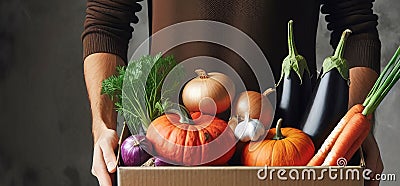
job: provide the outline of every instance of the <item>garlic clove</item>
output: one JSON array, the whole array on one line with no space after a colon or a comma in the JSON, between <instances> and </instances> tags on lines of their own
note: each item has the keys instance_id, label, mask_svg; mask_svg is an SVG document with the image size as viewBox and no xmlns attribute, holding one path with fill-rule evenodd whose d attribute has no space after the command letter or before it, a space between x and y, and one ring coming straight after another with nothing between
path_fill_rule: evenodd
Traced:
<instances>
[{"instance_id":1,"label":"garlic clove","mask_svg":"<svg viewBox=\"0 0 400 186\"><path fill-rule=\"evenodd\" d=\"M243 142L254 141L258 141L265 133L264 125L258 120L256 119L251 119L246 122L246 120L239 123L236 127L234 133L237 138L241 141Z\"/></svg>"},{"instance_id":2,"label":"garlic clove","mask_svg":"<svg viewBox=\"0 0 400 186\"><path fill-rule=\"evenodd\" d=\"M258 141L265 133L264 125L257 119L255 119L250 122L253 126L253 128L255 128L253 135L252 133L251 141Z\"/></svg>"},{"instance_id":3,"label":"garlic clove","mask_svg":"<svg viewBox=\"0 0 400 186\"><path fill-rule=\"evenodd\" d=\"M247 142L251 140L248 134L247 133L246 129L247 127L247 123L243 121L241 122L237 125L234 133L236 137L237 138L241 141L243 142Z\"/></svg>"}]
</instances>

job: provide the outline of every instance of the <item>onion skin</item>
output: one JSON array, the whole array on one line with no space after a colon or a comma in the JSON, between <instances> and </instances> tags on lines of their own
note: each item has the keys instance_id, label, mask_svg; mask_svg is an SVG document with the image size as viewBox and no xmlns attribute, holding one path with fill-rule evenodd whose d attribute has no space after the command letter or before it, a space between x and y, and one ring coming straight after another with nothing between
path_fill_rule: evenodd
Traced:
<instances>
[{"instance_id":1,"label":"onion skin","mask_svg":"<svg viewBox=\"0 0 400 186\"><path fill-rule=\"evenodd\" d=\"M121 156L123 163L123 165L128 166L139 166L146 162L151 157L147 152L146 150L149 150L151 146L150 143L146 142L145 140L145 136L139 135L132 135L125 139L121 146Z\"/></svg>"},{"instance_id":2,"label":"onion skin","mask_svg":"<svg viewBox=\"0 0 400 186\"><path fill-rule=\"evenodd\" d=\"M216 72L207 73L203 70L199 69L195 71L199 76L189 81L185 86L182 93L182 100L186 108L191 112L196 112L201 111L202 113L211 114L221 113L227 110L230 106L233 99L235 95L235 86L233 82L229 77L224 74Z\"/></svg>"},{"instance_id":3,"label":"onion skin","mask_svg":"<svg viewBox=\"0 0 400 186\"><path fill-rule=\"evenodd\" d=\"M228 123L229 126L232 130L234 132L239 122L238 118L235 116L234 116L231 118L230 119Z\"/></svg>"},{"instance_id":4,"label":"onion skin","mask_svg":"<svg viewBox=\"0 0 400 186\"><path fill-rule=\"evenodd\" d=\"M241 93L234 104L233 108L234 112L234 116L238 116L240 118L245 118L247 113L248 113L251 119L259 119L263 124L266 128L270 128L274 114L273 108L272 105L267 96L270 93L274 91L273 89L269 89L262 94L259 93L254 91L246 91Z\"/></svg>"},{"instance_id":5,"label":"onion skin","mask_svg":"<svg viewBox=\"0 0 400 186\"><path fill-rule=\"evenodd\" d=\"M156 167L159 166L172 166L172 164L167 163L163 161L159 158L155 157L154 160L154 164Z\"/></svg>"}]
</instances>

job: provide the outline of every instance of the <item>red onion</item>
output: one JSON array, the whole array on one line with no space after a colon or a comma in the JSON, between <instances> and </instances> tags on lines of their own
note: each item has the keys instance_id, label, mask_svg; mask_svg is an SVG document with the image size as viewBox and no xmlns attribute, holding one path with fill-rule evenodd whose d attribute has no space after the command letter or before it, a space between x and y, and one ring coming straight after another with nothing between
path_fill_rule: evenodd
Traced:
<instances>
[{"instance_id":1,"label":"red onion","mask_svg":"<svg viewBox=\"0 0 400 186\"><path fill-rule=\"evenodd\" d=\"M154 163L156 167L159 166L172 166L172 164L167 163L162 160L159 158L155 157L154 162Z\"/></svg>"},{"instance_id":2,"label":"red onion","mask_svg":"<svg viewBox=\"0 0 400 186\"><path fill-rule=\"evenodd\" d=\"M149 145L151 144L145 141L145 136L139 135L132 135L125 139L121 146L121 157L124 165L127 166L137 166L141 165L145 162L151 157L147 152L146 150L149 150L151 146Z\"/></svg>"}]
</instances>

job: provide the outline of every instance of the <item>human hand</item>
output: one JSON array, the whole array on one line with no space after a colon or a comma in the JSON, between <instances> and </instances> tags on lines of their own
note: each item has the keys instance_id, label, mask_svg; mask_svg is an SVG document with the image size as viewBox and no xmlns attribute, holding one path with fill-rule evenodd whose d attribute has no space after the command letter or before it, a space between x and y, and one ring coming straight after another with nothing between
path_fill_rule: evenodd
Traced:
<instances>
[{"instance_id":1,"label":"human hand","mask_svg":"<svg viewBox=\"0 0 400 186\"><path fill-rule=\"evenodd\" d=\"M114 173L116 170L117 160L114 151L117 147L118 143L118 136L115 130L106 128L108 129L103 129L95 142L93 154L92 170L91 171L93 175L97 177L100 186L111 186L112 184L110 173Z\"/></svg>"},{"instance_id":2,"label":"human hand","mask_svg":"<svg viewBox=\"0 0 400 186\"><path fill-rule=\"evenodd\" d=\"M371 180L374 179L376 174L381 174L384 168L379 149L378 145L373 135L370 133L363 143L362 146L364 153L366 168L370 169L373 172L369 175L368 175L371 179L370 181L366 180L365 183L366 186L378 186L379 184L379 180Z\"/></svg>"}]
</instances>

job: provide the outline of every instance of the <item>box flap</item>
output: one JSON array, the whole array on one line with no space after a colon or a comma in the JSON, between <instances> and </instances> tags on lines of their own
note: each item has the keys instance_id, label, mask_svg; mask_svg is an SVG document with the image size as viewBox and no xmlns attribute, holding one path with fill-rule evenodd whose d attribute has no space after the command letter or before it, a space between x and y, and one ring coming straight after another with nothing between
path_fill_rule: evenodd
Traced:
<instances>
[{"instance_id":1,"label":"box flap","mask_svg":"<svg viewBox=\"0 0 400 186\"><path fill-rule=\"evenodd\" d=\"M121 164L121 155L120 157L121 150L121 146L123 142L129 135L129 130L125 122L124 121L124 125L122 129L122 130L118 143L117 158L118 156L117 161L117 165L120 166Z\"/></svg>"}]
</instances>

